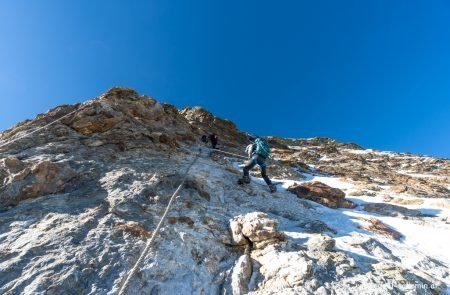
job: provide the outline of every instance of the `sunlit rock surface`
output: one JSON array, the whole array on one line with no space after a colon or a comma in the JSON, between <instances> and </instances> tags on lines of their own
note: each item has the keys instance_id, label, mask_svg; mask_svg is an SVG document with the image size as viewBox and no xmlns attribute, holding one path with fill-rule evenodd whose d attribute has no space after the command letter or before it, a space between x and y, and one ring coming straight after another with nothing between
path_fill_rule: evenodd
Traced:
<instances>
[{"instance_id":1,"label":"sunlit rock surface","mask_svg":"<svg viewBox=\"0 0 450 295\"><path fill-rule=\"evenodd\" d=\"M450 161L411 154L366 150L357 145L324 138L298 139L268 138L273 150L273 159L269 160L268 173L278 184L278 192L271 195L255 168L250 185L238 186L241 160L232 156L212 151L199 139L203 134L218 133L221 150L244 155L246 135L231 122L221 119L199 107L180 110L126 88L113 88L81 110L44 130L0 148L0 294L115 294L151 236L172 194L180 183L184 171L201 149L200 157L191 169L184 187L177 198L154 245L128 287L129 294L442 294L450 284L449 268L450 230ZM1 133L0 144L8 142L75 110L79 105L58 107ZM311 192L328 194L347 206L322 206ZM286 189L298 186L309 188L296 190L292 193Z\"/></svg>"}]
</instances>

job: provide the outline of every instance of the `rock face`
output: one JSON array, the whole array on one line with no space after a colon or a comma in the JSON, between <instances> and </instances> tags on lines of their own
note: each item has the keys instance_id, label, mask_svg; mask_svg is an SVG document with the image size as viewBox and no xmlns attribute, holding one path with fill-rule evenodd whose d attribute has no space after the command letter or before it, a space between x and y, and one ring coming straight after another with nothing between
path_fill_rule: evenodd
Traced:
<instances>
[{"instance_id":1,"label":"rock face","mask_svg":"<svg viewBox=\"0 0 450 295\"><path fill-rule=\"evenodd\" d=\"M300 198L305 198L321 204L331 208L353 208L357 206L354 203L345 199L345 194L342 190L335 188L329 186L320 182L315 181L309 183L301 184L297 184L289 187L288 190L296 195Z\"/></svg>"},{"instance_id":2,"label":"rock face","mask_svg":"<svg viewBox=\"0 0 450 295\"><path fill-rule=\"evenodd\" d=\"M78 176L76 170L72 169L69 163L65 162L59 162L43 161L27 167L21 162L14 158L9 158L4 161L4 167L8 168L9 175L0 190L0 198L2 206L14 205L23 200L38 197L47 194L53 194L59 192L76 180Z\"/></svg>"},{"instance_id":3,"label":"rock face","mask_svg":"<svg viewBox=\"0 0 450 295\"><path fill-rule=\"evenodd\" d=\"M393 192L408 195L432 198L448 198L450 191L448 175L450 171L450 164L448 160L416 155L405 153L384 152L373 150L365 150L355 144L343 143L327 138L295 139L287 139L276 137L270 137L270 142L276 147L275 152L279 160L287 164L294 166L301 164L311 167L310 172L315 173L319 172L336 176L360 183L365 187L373 184L390 186Z\"/></svg>"},{"instance_id":4,"label":"rock face","mask_svg":"<svg viewBox=\"0 0 450 295\"><path fill-rule=\"evenodd\" d=\"M240 295L248 293L248 287L249 283L252 273L252 260L248 254L244 254L237 260L236 264L233 268L232 273L232 293L236 295Z\"/></svg>"},{"instance_id":5,"label":"rock face","mask_svg":"<svg viewBox=\"0 0 450 295\"><path fill-rule=\"evenodd\" d=\"M273 148L273 158L269 162L269 176L282 180L277 193L271 195L266 186L253 181L244 187L235 185L241 173L236 158L218 153L209 154L199 139L203 133L217 132L222 150L243 154L247 137L232 122L218 118L202 108L188 108L180 110L127 88L115 88L82 105L62 105L0 133L0 155L0 294L116 294L125 276L134 265L161 218L171 196L179 185L187 168L195 157L200 156L188 173L185 184L175 200L151 250L130 282L127 294L403 294L440 294L450 282L448 253L438 249L448 249L449 221L447 200L450 184L450 161L414 155L365 150L356 145L324 138L302 139L268 138ZM403 207L378 205L384 196L409 200L411 196L424 202L401 202ZM43 130L13 141L49 123L54 123ZM420 239L410 233L415 231L429 235ZM419 214L409 206L422 206L423 214ZM319 202L327 207L315 205L298 197ZM345 194L354 196L353 203L345 199ZM408 289L417 285L436 287ZM429 203L428 198L442 197ZM54 121L74 111L73 115ZM436 248L429 239L442 247Z\"/></svg>"},{"instance_id":6,"label":"rock face","mask_svg":"<svg viewBox=\"0 0 450 295\"><path fill-rule=\"evenodd\" d=\"M225 120L215 116L208 111L200 107L188 107L180 110L180 114L186 118L190 124L200 129L201 134L207 134L216 133L219 137L219 144L226 143L229 148L240 147L248 143L247 136L242 132L237 129L235 124L229 120Z\"/></svg>"}]
</instances>

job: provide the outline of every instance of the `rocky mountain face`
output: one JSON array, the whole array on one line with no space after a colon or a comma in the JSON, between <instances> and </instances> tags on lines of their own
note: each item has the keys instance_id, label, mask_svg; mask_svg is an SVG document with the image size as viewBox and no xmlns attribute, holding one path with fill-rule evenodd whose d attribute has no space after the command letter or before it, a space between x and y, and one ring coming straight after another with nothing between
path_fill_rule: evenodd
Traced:
<instances>
[{"instance_id":1,"label":"rocky mountain face","mask_svg":"<svg viewBox=\"0 0 450 295\"><path fill-rule=\"evenodd\" d=\"M272 142L281 143L285 146L279 146L276 152L279 159L284 163L294 165L301 159L303 164L310 165L320 172L341 177L367 186L367 190L378 185L392 185L391 191L395 193L407 193L411 195L434 198L447 198L450 194L448 183L448 177L450 173L450 162L447 160L404 153L378 152L371 150L365 150L354 144L343 144L331 139L317 138L310 140L294 140L271 137Z\"/></svg>"},{"instance_id":2,"label":"rocky mountain face","mask_svg":"<svg viewBox=\"0 0 450 295\"><path fill-rule=\"evenodd\" d=\"M236 184L241 172L242 159L211 149L199 140L203 134L218 133L220 150L243 155L248 137L231 122L221 119L198 107L179 110L126 88L114 88L84 105L82 109L43 130L16 141L12 141L77 109L80 105L58 107L1 133L0 146L0 294L116 294L152 234L187 166L199 155L152 248L127 289L127 294L441 294L449 292L450 204L450 160L409 154L367 150L355 144L342 143L326 138L301 139L267 138L273 149L273 158L268 161L268 174L277 182L278 192L271 194L260 178L258 169L252 172L252 183L241 186Z\"/></svg>"}]
</instances>

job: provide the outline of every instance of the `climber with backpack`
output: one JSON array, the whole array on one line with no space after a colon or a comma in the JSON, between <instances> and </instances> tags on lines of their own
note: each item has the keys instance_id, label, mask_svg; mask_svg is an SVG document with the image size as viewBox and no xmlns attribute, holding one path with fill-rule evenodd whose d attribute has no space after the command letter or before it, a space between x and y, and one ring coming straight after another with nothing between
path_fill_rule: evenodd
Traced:
<instances>
[{"instance_id":1,"label":"climber with backpack","mask_svg":"<svg viewBox=\"0 0 450 295\"><path fill-rule=\"evenodd\" d=\"M261 175L268 186L269 186L270 192L276 192L276 187L271 181L267 175L267 167L266 160L270 154L270 147L266 140L262 138L257 137L252 144L247 146L246 151L249 156L249 160L245 164L243 171L243 177L237 182L240 184L246 184L250 183L250 179L249 172L255 165L259 165L261 168Z\"/></svg>"}]
</instances>

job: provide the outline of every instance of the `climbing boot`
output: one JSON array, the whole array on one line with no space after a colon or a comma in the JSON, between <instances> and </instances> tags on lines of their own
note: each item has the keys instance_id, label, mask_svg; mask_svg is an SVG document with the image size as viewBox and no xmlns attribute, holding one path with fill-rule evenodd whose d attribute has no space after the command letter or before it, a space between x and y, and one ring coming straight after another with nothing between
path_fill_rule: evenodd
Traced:
<instances>
[{"instance_id":1,"label":"climbing boot","mask_svg":"<svg viewBox=\"0 0 450 295\"><path fill-rule=\"evenodd\" d=\"M241 184L246 184L250 183L250 177L245 175L246 176L242 176L244 177L238 180L238 184L243 185Z\"/></svg>"},{"instance_id":2,"label":"climbing boot","mask_svg":"<svg viewBox=\"0 0 450 295\"><path fill-rule=\"evenodd\" d=\"M272 184L270 184L269 187L271 193L275 193L277 190L277 189L276 185Z\"/></svg>"}]
</instances>

